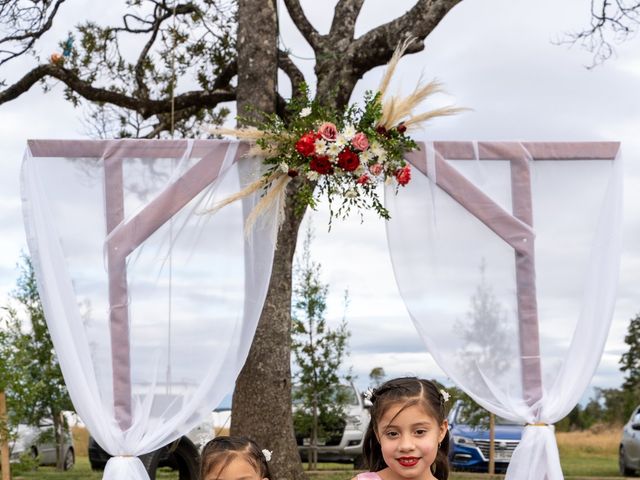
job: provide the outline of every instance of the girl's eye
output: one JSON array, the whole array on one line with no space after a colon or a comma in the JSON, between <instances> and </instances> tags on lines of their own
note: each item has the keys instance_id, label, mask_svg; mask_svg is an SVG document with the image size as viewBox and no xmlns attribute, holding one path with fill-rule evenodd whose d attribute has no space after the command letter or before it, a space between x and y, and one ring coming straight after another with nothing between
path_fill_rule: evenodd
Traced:
<instances>
[{"instance_id":1,"label":"girl's eye","mask_svg":"<svg viewBox=\"0 0 640 480\"><path fill-rule=\"evenodd\" d=\"M397 432L393 431L388 431L390 432L386 432L385 435L386 436L389 438L396 438L398 434Z\"/></svg>"},{"instance_id":2,"label":"girl's eye","mask_svg":"<svg viewBox=\"0 0 640 480\"><path fill-rule=\"evenodd\" d=\"M417 429L415 433L420 436L425 435L428 433L428 430L424 429Z\"/></svg>"}]
</instances>

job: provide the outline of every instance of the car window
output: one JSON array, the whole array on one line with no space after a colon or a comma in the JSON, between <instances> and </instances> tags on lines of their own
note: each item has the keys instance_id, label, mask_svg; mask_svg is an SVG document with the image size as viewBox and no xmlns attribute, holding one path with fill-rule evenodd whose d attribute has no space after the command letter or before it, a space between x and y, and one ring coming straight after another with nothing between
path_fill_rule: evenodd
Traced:
<instances>
[{"instance_id":1,"label":"car window","mask_svg":"<svg viewBox=\"0 0 640 480\"><path fill-rule=\"evenodd\" d=\"M348 385L340 385L339 389L335 396L340 396L341 399L344 399L344 404L350 406L359 406L359 401L356 390L352 386ZM300 397L299 391L299 387L293 384L292 389L292 397L293 405L296 406L302 405L303 401Z\"/></svg>"},{"instance_id":2,"label":"car window","mask_svg":"<svg viewBox=\"0 0 640 480\"><path fill-rule=\"evenodd\" d=\"M469 423L469 419L468 419L466 414L467 410L462 406L457 409L455 419L455 423L461 424L465 424ZM495 425L521 425L523 424L495 415Z\"/></svg>"},{"instance_id":3,"label":"car window","mask_svg":"<svg viewBox=\"0 0 640 480\"><path fill-rule=\"evenodd\" d=\"M632 420L632 424L640 424L640 411L639 411L635 413Z\"/></svg>"}]
</instances>

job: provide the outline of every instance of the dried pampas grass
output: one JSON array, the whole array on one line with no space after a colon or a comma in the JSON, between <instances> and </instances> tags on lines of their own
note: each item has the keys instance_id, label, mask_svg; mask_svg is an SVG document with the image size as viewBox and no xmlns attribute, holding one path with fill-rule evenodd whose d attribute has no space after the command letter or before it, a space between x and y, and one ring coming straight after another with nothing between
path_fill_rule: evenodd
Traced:
<instances>
[{"instance_id":1,"label":"dried pampas grass","mask_svg":"<svg viewBox=\"0 0 640 480\"><path fill-rule=\"evenodd\" d=\"M400 60L407 49L415 39L411 37L398 45L388 64L379 87L382 115L379 125L389 129L403 123L408 127L417 128L423 123L435 117L448 116L460 113L469 109L450 106L442 107L416 115L414 111L426 98L436 93L444 92L441 82L434 80L424 85L421 78L412 93L405 97L395 96L386 97L387 90L394 73Z\"/></svg>"}]
</instances>

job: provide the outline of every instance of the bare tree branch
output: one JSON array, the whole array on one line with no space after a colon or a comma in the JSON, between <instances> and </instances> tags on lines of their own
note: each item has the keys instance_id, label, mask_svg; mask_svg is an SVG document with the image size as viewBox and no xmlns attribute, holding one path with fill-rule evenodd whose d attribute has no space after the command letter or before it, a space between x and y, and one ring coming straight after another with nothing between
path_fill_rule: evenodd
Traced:
<instances>
[{"instance_id":1,"label":"bare tree branch","mask_svg":"<svg viewBox=\"0 0 640 480\"><path fill-rule=\"evenodd\" d=\"M87 100L92 102L107 103L138 112L144 118L148 118L154 115L169 113L171 109L171 99L154 100L134 97L111 90L94 87L91 83L81 79L73 72L62 67L51 64L37 66L15 83L0 93L0 104L13 100L26 91L37 82L47 77L52 77L61 81L72 90ZM193 107L212 108L223 102L235 100L235 89L229 88L225 90L221 90L213 92L199 91L193 91L182 93L174 98L175 112Z\"/></svg>"},{"instance_id":2,"label":"bare tree branch","mask_svg":"<svg viewBox=\"0 0 640 480\"><path fill-rule=\"evenodd\" d=\"M386 64L389 60L399 43L414 36L417 40L407 49L407 53L414 53L424 50L424 44L422 39L426 37L452 8L462 0L419 0L412 8L403 15L390 22L375 28L353 42L350 48L355 60L354 65L359 75L363 74L374 67Z\"/></svg>"},{"instance_id":3,"label":"bare tree branch","mask_svg":"<svg viewBox=\"0 0 640 480\"><path fill-rule=\"evenodd\" d=\"M640 23L640 1L634 0L591 0L591 19L590 26L581 31L567 34L565 38L554 43L559 44L580 45L589 52L593 54L592 62L586 68L592 68L611 58L615 52L615 46L631 38L638 30Z\"/></svg>"},{"instance_id":4,"label":"bare tree branch","mask_svg":"<svg viewBox=\"0 0 640 480\"><path fill-rule=\"evenodd\" d=\"M1 5L0 14L0 23L8 23L12 25L16 33L0 39L0 44L17 42L15 43L22 44L18 51L4 50L0 50L0 66L14 58L19 56L30 50L39 38L52 27L54 18L58 12L60 5L67 0L56 0L51 12L47 15L47 10L49 2L42 2L43 6L41 10L36 7L28 8L22 7L15 2L8 0L3 0ZM37 11L36 15L30 15L33 8ZM26 20L27 25L24 26L19 23Z\"/></svg>"},{"instance_id":5,"label":"bare tree branch","mask_svg":"<svg viewBox=\"0 0 640 480\"><path fill-rule=\"evenodd\" d=\"M336 6L333 21L330 29L329 36L332 40L352 40L354 36L355 24L365 0L340 0Z\"/></svg>"},{"instance_id":6,"label":"bare tree branch","mask_svg":"<svg viewBox=\"0 0 640 480\"><path fill-rule=\"evenodd\" d=\"M322 37L314 28L307 18L300 4L299 0L284 0L284 2L291 18L296 26L308 42L315 50L319 45L322 39Z\"/></svg>"},{"instance_id":7,"label":"bare tree branch","mask_svg":"<svg viewBox=\"0 0 640 480\"><path fill-rule=\"evenodd\" d=\"M301 84L305 82L304 75L291 59L285 51L279 51L278 61L280 69L285 72L291 81L292 91L292 97L296 97L300 95L301 91Z\"/></svg>"}]
</instances>

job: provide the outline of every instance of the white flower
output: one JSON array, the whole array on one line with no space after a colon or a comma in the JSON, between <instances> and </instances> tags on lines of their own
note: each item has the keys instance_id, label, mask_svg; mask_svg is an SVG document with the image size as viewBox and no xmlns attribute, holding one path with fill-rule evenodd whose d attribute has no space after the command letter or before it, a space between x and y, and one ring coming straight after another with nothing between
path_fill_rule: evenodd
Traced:
<instances>
[{"instance_id":1,"label":"white flower","mask_svg":"<svg viewBox=\"0 0 640 480\"><path fill-rule=\"evenodd\" d=\"M363 394L364 398L365 398L370 401L371 401L372 397L373 397L374 391L370 386Z\"/></svg>"},{"instance_id":2,"label":"white flower","mask_svg":"<svg viewBox=\"0 0 640 480\"><path fill-rule=\"evenodd\" d=\"M341 147L335 142L333 143L329 144L327 148L326 147L326 152L329 156L334 157L335 157L342 151L342 147Z\"/></svg>"},{"instance_id":3,"label":"white flower","mask_svg":"<svg viewBox=\"0 0 640 480\"><path fill-rule=\"evenodd\" d=\"M440 389L440 393L442 396L445 403L449 401L450 397L450 395L446 390L442 389Z\"/></svg>"},{"instance_id":4,"label":"white flower","mask_svg":"<svg viewBox=\"0 0 640 480\"><path fill-rule=\"evenodd\" d=\"M370 145L370 146L369 150L372 154L380 159L385 158L386 160L386 152L382 146L378 143L377 142Z\"/></svg>"},{"instance_id":5,"label":"white flower","mask_svg":"<svg viewBox=\"0 0 640 480\"><path fill-rule=\"evenodd\" d=\"M350 189L346 191L344 195L345 197L350 199L355 198L358 196L357 191L353 189Z\"/></svg>"},{"instance_id":6,"label":"white flower","mask_svg":"<svg viewBox=\"0 0 640 480\"><path fill-rule=\"evenodd\" d=\"M347 142L347 140L344 135L340 134L339 134L336 139L335 141L335 145L342 147L346 146Z\"/></svg>"},{"instance_id":7,"label":"white flower","mask_svg":"<svg viewBox=\"0 0 640 480\"><path fill-rule=\"evenodd\" d=\"M272 451L266 450L268 449L264 449L263 448L262 453L268 463L271 459L272 457Z\"/></svg>"},{"instance_id":8,"label":"white flower","mask_svg":"<svg viewBox=\"0 0 640 480\"><path fill-rule=\"evenodd\" d=\"M314 143L315 149L315 153L319 155L324 155L327 149L327 143L325 140L321 139L317 139Z\"/></svg>"},{"instance_id":9,"label":"white flower","mask_svg":"<svg viewBox=\"0 0 640 480\"><path fill-rule=\"evenodd\" d=\"M317 180L319 175L318 172L314 171L308 171L306 175L307 178L312 181L316 181Z\"/></svg>"},{"instance_id":10,"label":"white flower","mask_svg":"<svg viewBox=\"0 0 640 480\"><path fill-rule=\"evenodd\" d=\"M370 151L369 150L365 150L359 154L360 159L363 163L367 163L373 159L373 157Z\"/></svg>"},{"instance_id":11,"label":"white flower","mask_svg":"<svg viewBox=\"0 0 640 480\"><path fill-rule=\"evenodd\" d=\"M352 125L347 125L343 130L342 134L346 140L351 140L355 135L357 133L355 127Z\"/></svg>"},{"instance_id":12,"label":"white flower","mask_svg":"<svg viewBox=\"0 0 640 480\"><path fill-rule=\"evenodd\" d=\"M312 112L311 108L309 107L305 107L300 111L299 116L302 118L309 116Z\"/></svg>"},{"instance_id":13,"label":"white flower","mask_svg":"<svg viewBox=\"0 0 640 480\"><path fill-rule=\"evenodd\" d=\"M289 167L287 163L283 161L279 165L280 170L284 173L288 173L289 169Z\"/></svg>"}]
</instances>

